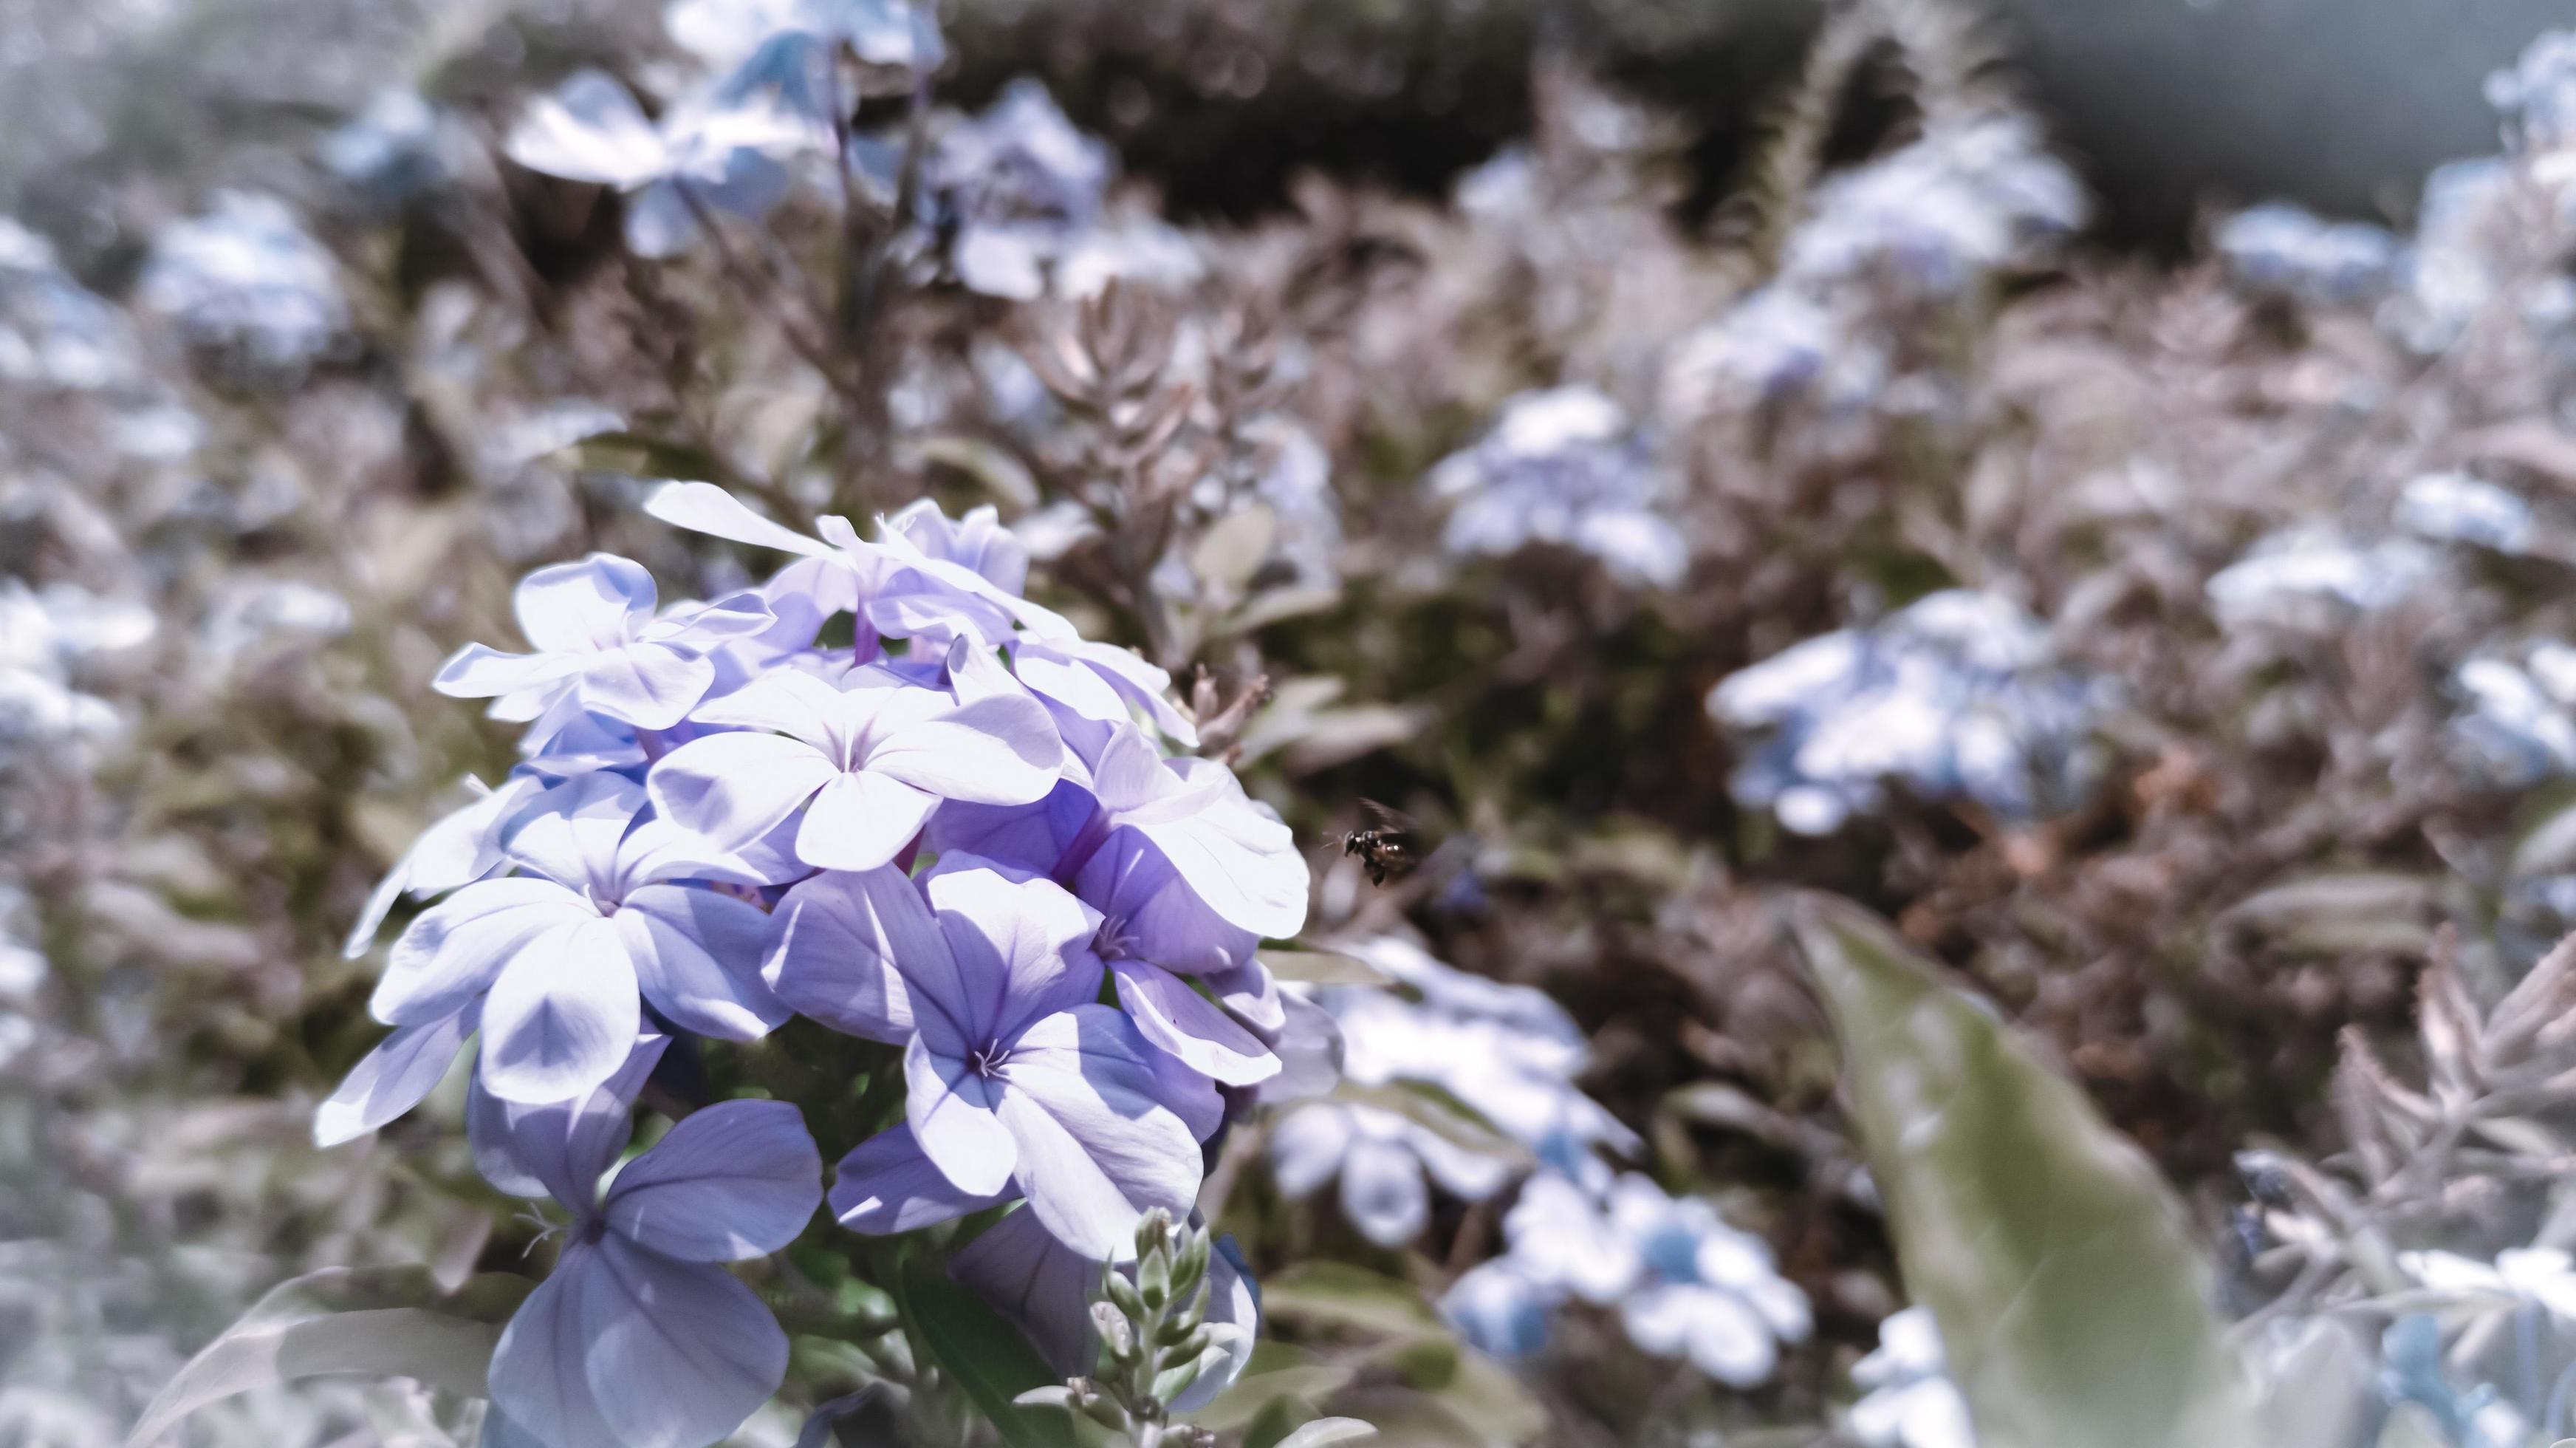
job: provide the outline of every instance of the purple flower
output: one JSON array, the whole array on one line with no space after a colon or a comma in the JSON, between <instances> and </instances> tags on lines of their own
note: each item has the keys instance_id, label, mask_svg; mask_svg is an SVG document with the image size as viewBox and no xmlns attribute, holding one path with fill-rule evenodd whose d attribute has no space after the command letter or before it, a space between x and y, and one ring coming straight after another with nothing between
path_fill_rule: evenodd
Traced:
<instances>
[{"instance_id":1,"label":"purple flower","mask_svg":"<svg viewBox=\"0 0 2576 1448\"><path fill-rule=\"evenodd\" d=\"M794 1106L777 1101L729 1100L692 1113L621 1170L603 1194L598 1183L629 1137L629 1103L667 1043L648 1036L613 1077L576 1100L540 1106L517 1105L476 1090L467 1113L478 1166L502 1190L528 1197L551 1196L572 1214L567 1239L552 1273L522 1304L496 1346L489 1376L493 1409L518 1436L555 1448L697 1448L731 1433L780 1386L790 1350L786 1335L755 1293L717 1264L779 1251L799 1235L821 1199L820 1157Z\"/></svg>"},{"instance_id":2,"label":"purple flower","mask_svg":"<svg viewBox=\"0 0 2576 1448\"><path fill-rule=\"evenodd\" d=\"M1015 810L948 809L934 820L928 842L937 850L967 850L1061 879L1073 879L1123 831L1132 831L1168 864L1179 884L1217 921L1260 938L1289 939L1304 927L1309 876L1291 833L1271 809L1248 798L1233 773L1217 761L1193 757L1165 758L1137 728L1119 725L1088 764L1089 780L1061 785L1041 803Z\"/></svg>"},{"instance_id":3,"label":"purple flower","mask_svg":"<svg viewBox=\"0 0 2576 1448\"><path fill-rule=\"evenodd\" d=\"M663 758L648 777L652 797L663 815L729 849L762 837L804 808L795 843L799 859L820 869L865 870L889 863L909 844L944 798L1003 805L1033 803L1053 789L1063 753L1054 726L1043 708L1024 696L1001 694L961 701L947 690L914 686L890 669L872 665L852 672L840 688L792 669L775 672L697 710L695 721L753 731L710 735L683 745Z\"/></svg>"},{"instance_id":4,"label":"purple flower","mask_svg":"<svg viewBox=\"0 0 2576 1448\"><path fill-rule=\"evenodd\" d=\"M463 783L477 798L428 827L374 889L344 942L344 957L354 960L368 950L397 898L406 892L420 898L444 893L489 876L504 864L500 841L502 825L544 785L530 775L514 774L497 790L470 776Z\"/></svg>"},{"instance_id":5,"label":"purple flower","mask_svg":"<svg viewBox=\"0 0 2576 1448\"><path fill-rule=\"evenodd\" d=\"M1134 1221L1149 1207L1186 1213L1199 1183L1198 1141L1216 1129L1223 1109L1211 1083L1161 1056L1121 1013L1096 1003L1103 966L1089 948L1099 917L1060 886L974 858L950 856L917 887L892 869L817 877L796 887L778 907L765 972L786 1000L842 1030L906 1046L907 1122L915 1149L947 1183L947 1202L998 1199L1015 1185L1051 1233L1099 1260L1132 1253ZM923 1201L920 1165L898 1143L879 1139L844 1159L835 1200Z\"/></svg>"},{"instance_id":6,"label":"purple flower","mask_svg":"<svg viewBox=\"0 0 2576 1448\"><path fill-rule=\"evenodd\" d=\"M596 1087L623 1061L641 1026L639 996L675 1024L701 1035L754 1040L788 1016L758 977L759 952L769 922L757 905L693 881L756 885L795 873L773 850L754 840L731 852L714 850L668 822L643 816L644 789L621 776L596 773L549 790L510 823L503 850L527 874L475 882L421 915L396 943L371 1005L379 1019L398 1026L428 1025L478 1007L483 1040L479 1077L495 1094L520 1102L562 1101Z\"/></svg>"},{"instance_id":7,"label":"purple flower","mask_svg":"<svg viewBox=\"0 0 2576 1448\"><path fill-rule=\"evenodd\" d=\"M642 729L657 730L674 726L703 698L716 675L705 649L720 640L760 632L773 622L767 607L746 594L655 618L656 586L640 564L597 552L581 562L536 569L519 586L514 600L517 619L535 652L514 655L471 643L447 661L433 686L452 697L494 697L493 717L516 721L536 720L558 706L572 706Z\"/></svg>"},{"instance_id":8,"label":"purple flower","mask_svg":"<svg viewBox=\"0 0 2576 1448\"><path fill-rule=\"evenodd\" d=\"M731 540L800 556L766 585L769 595L801 598L811 606L818 621L844 611L858 614L877 634L901 638L924 636L941 645L960 634L990 645L1008 641L1019 631L1050 639L1077 639L1077 630L1059 615L1026 600L976 567L937 555L916 540L930 532L916 515L902 528L886 527L877 543L863 542L847 519L827 516L817 521L817 536L802 535L758 514L722 488L702 481L665 483L645 502L645 511L667 523ZM954 540L938 538L940 548L949 548Z\"/></svg>"}]
</instances>

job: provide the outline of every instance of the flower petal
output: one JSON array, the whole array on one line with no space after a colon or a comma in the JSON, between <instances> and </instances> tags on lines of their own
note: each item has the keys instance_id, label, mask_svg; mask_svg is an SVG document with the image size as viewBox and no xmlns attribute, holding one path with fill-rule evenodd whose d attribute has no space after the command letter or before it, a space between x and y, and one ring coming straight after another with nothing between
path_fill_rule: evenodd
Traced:
<instances>
[{"instance_id":1,"label":"flower petal","mask_svg":"<svg viewBox=\"0 0 2576 1448\"><path fill-rule=\"evenodd\" d=\"M601 1239L584 1272L580 1319L587 1338L583 1369L601 1414L628 1448L701 1448L732 1433L776 1391L784 1379L790 1343L773 1315L750 1288L718 1266L663 1257L612 1233Z\"/></svg>"},{"instance_id":2,"label":"flower petal","mask_svg":"<svg viewBox=\"0 0 2576 1448\"><path fill-rule=\"evenodd\" d=\"M890 867L864 872L825 872L789 889L769 918L762 976L792 1009L846 1033L895 1045L909 1040L916 1026L911 986L897 961L935 972L948 953L945 941L922 894L903 873ZM934 1047L959 1054L968 1046L945 1016L925 1027Z\"/></svg>"},{"instance_id":3,"label":"flower petal","mask_svg":"<svg viewBox=\"0 0 2576 1448\"><path fill-rule=\"evenodd\" d=\"M659 642L641 642L603 651L588 658L581 674L580 693L583 704L595 713L644 729L668 729L678 724L704 697L716 678L715 664L694 651Z\"/></svg>"},{"instance_id":4,"label":"flower petal","mask_svg":"<svg viewBox=\"0 0 2576 1448\"><path fill-rule=\"evenodd\" d=\"M667 884L643 886L629 894L613 918L625 936L641 994L671 1023L702 1036L741 1041L757 1040L793 1014L760 977L761 957L771 918L754 904L711 889Z\"/></svg>"},{"instance_id":5,"label":"flower petal","mask_svg":"<svg viewBox=\"0 0 2576 1448\"><path fill-rule=\"evenodd\" d=\"M557 654L584 654L621 647L652 615L658 593L649 573L638 563L610 554L595 552L582 560L535 569L518 586L514 595L514 611L523 633L538 652Z\"/></svg>"},{"instance_id":6,"label":"flower petal","mask_svg":"<svg viewBox=\"0 0 2576 1448\"><path fill-rule=\"evenodd\" d=\"M604 71L587 69L577 72L554 91L533 101L504 141L504 154L528 169L567 179L624 188L640 183L668 164L661 138L627 89Z\"/></svg>"},{"instance_id":7,"label":"flower petal","mask_svg":"<svg viewBox=\"0 0 2576 1448\"><path fill-rule=\"evenodd\" d=\"M1340 1200L1345 1218L1368 1240L1388 1249L1400 1248L1418 1237L1428 1221L1429 1205L1428 1187L1419 1161L1400 1145L1361 1134L1354 1138L1341 1164Z\"/></svg>"},{"instance_id":8,"label":"flower petal","mask_svg":"<svg viewBox=\"0 0 2576 1448\"><path fill-rule=\"evenodd\" d=\"M1090 1318L1089 1305L1100 1294L1103 1263L1059 1243L1032 1210L1013 1212L978 1236L951 1259L950 1274L1020 1327L1048 1366L1065 1377L1086 1376L1098 1368L1099 1338Z\"/></svg>"},{"instance_id":9,"label":"flower petal","mask_svg":"<svg viewBox=\"0 0 2576 1448\"><path fill-rule=\"evenodd\" d=\"M711 482L663 482L644 503L645 513L673 525L734 541L809 556L828 556L833 548L818 539L798 533L760 515L728 491Z\"/></svg>"},{"instance_id":10,"label":"flower petal","mask_svg":"<svg viewBox=\"0 0 2576 1448\"><path fill-rule=\"evenodd\" d=\"M608 920L593 919L554 926L528 943L495 980L485 1002L482 1022L483 1050L477 1074L494 1094L510 1101L537 1103L564 1100L591 1089L614 1073L635 1043L640 1023L636 976L622 933Z\"/></svg>"},{"instance_id":11,"label":"flower petal","mask_svg":"<svg viewBox=\"0 0 2576 1448\"><path fill-rule=\"evenodd\" d=\"M509 961L545 930L594 916L580 896L550 881L528 878L504 878L471 884L414 919L390 950L387 965L370 1002L371 1013L388 1024L415 1024L450 1018L482 994Z\"/></svg>"},{"instance_id":12,"label":"flower petal","mask_svg":"<svg viewBox=\"0 0 2576 1448\"><path fill-rule=\"evenodd\" d=\"M731 692L706 701L692 715L697 722L733 728L784 733L838 758L841 732L837 721L845 706L841 691L825 680L799 670L783 669L762 676Z\"/></svg>"},{"instance_id":13,"label":"flower petal","mask_svg":"<svg viewBox=\"0 0 2576 1448\"><path fill-rule=\"evenodd\" d=\"M909 1125L901 1123L876 1134L845 1155L837 1166L829 1200L841 1225L867 1235L891 1235L941 1223L1010 1200L1012 1193L982 1195L961 1191L928 1159Z\"/></svg>"},{"instance_id":14,"label":"flower petal","mask_svg":"<svg viewBox=\"0 0 2576 1448\"><path fill-rule=\"evenodd\" d=\"M1216 1005L1171 972L1141 961L1119 960L1110 964L1120 1000L1145 1038L1200 1074L1229 1085L1248 1085L1276 1076L1282 1067L1279 1058Z\"/></svg>"},{"instance_id":15,"label":"flower petal","mask_svg":"<svg viewBox=\"0 0 2576 1448\"><path fill-rule=\"evenodd\" d=\"M663 1255L695 1262L733 1261L782 1249L801 1233L822 1199L820 1156L796 1106L771 1100L727 1100L691 1113L616 1176L601 1209L612 1230Z\"/></svg>"},{"instance_id":16,"label":"flower petal","mask_svg":"<svg viewBox=\"0 0 2576 1448\"><path fill-rule=\"evenodd\" d=\"M1131 827L1113 831L1082 867L1074 885L1079 895L1116 923L1133 956L1187 975L1233 970L1252 960L1259 940L1253 932L1231 923L1202 900L1162 851L1142 830Z\"/></svg>"},{"instance_id":17,"label":"flower petal","mask_svg":"<svg viewBox=\"0 0 2576 1448\"><path fill-rule=\"evenodd\" d=\"M971 856L945 856L923 884L946 941L953 975L907 965L907 977L944 1004L970 1047L1010 1038L1031 1021L1095 1001L1099 991L1103 965L1088 947L1099 917L1052 880L1008 872Z\"/></svg>"},{"instance_id":18,"label":"flower petal","mask_svg":"<svg viewBox=\"0 0 2576 1448\"><path fill-rule=\"evenodd\" d=\"M354 1067L336 1091L315 1110L314 1135L316 1146L328 1148L374 1131L412 1109L436 1087L456 1057L470 1028L465 1012L445 1019L397 1028Z\"/></svg>"},{"instance_id":19,"label":"flower petal","mask_svg":"<svg viewBox=\"0 0 2576 1448\"><path fill-rule=\"evenodd\" d=\"M917 835L939 803L937 797L872 770L834 776L816 793L796 837L796 853L804 863L822 869L865 871L889 864Z\"/></svg>"},{"instance_id":20,"label":"flower petal","mask_svg":"<svg viewBox=\"0 0 2576 1448\"><path fill-rule=\"evenodd\" d=\"M1355 1133L1347 1109L1335 1104L1319 1104L1290 1111L1273 1122L1267 1145L1274 1183L1283 1196L1296 1201L1308 1197L1338 1173Z\"/></svg>"},{"instance_id":21,"label":"flower petal","mask_svg":"<svg viewBox=\"0 0 2576 1448\"><path fill-rule=\"evenodd\" d=\"M469 1084L466 1117L468 1143L478 1172L503 1193L528 1197L552 1196L579 1215L587 1216L597 1199L599 1180L631 1137L633 1103L670 1044L668 1036L657 1033L641 1036L615 1072L602 1084L571 1100L532 1105L507 1101L491 1094L479 1076Z\"/></svg>"},{"instance_id":22,"label":"flower petal","mask_svg":"<svg viewBox=\"0 0 2576 1448\"><path fill-rule=\"evenodd\" d=\"M1011 1181L1019 1154L1012 1134L996 1117L993 1085L958 1058L934 1054L918 1034L906 1049L907 1119L922 1150L956 1188L975 1195L996 1195Z\"/></svg>"},{"instance_id":23,"label":"flower petal","mask_svg":"<svg viewBox=\"0 0 2576 1448\"><path fill-rule=\"evenodd\" d=\"M655 764L647 778L647 791L659 815L706 838L714 850L735 851L760 840L793 814L817 790L841 772L814 745L761 732L712 734L677 747Z\"/></svg>"},{"instance_id":24,"label":"flower petal","mask_svg":"<svg viewBox=\"0 0 2576 1448\"><path fill-rule=\"evenodd\" d=\"M1204 784L1206 798L1197 808L1171 816L1158 811L1129 820L1154 842L1202 902L1227 922L1265 938L1286 940L1304 928L1310 874L1290 831L1276 816L1249 799L1222 764L1193 758L1172 761L1194 793Z\"/></svg>"},{"instance_id":25,"label":"flower petal","mask_svg":"<svg viewBox=\"0 0 2576 1448\"><path fill-rule=\"evenodd\" d=\"M946 799L1005 805L1029 803L1045 798L1056 785L1064 756L1053 718L1035 699L1022 695L988 695L951 709L936 717L895 727L871 746L866 758L867 771L892 777Z\"/></svg>"},{"instance_id":26,"label":"flower petal","mask_svg":"<svg viewBox=\"0 0 2576 1448\"><path fill-rule=\"evenodd\" d=\"M1161 1098L1169 1084L1154 1068L1149 1047L1122 1015L1107 1007L1090 1005L1039 1022L1013 1043L995 1109L1016 1147L1016 1179L1047 1228L1070 1247L1104 1261L1132 1258L1135 1220L1152 1206L1186 1215L1200 1183L1200 1156L1192 1126Z\"/></svg>"},{"instance_id":27,"label":"flower petal","mask_svg":"<svg viewBox=\"0 0 2576 1448\"><path fill-rule=\"evenodd\" d=\"M546 1448L625 1448L618 1435L602 1413L585 1368L591 1345L580 1300L590 1286L596 1247L577 1242L566 1245L551 1275L528 1295L503 1331L493 1355L488 1384L495 1415L506 1414L510 1425Z\"/></svg>"},{"instance_id":28,"label":"flower petal","mask_svg":"<svg viewBox=\"0 0 2576 1448\"><path fill-rule=\"evenodd\" d=\"M539 690L566 681L581 670L582 659L551 654L521 654L501 652L479 643L469 643L450 656L433 679L432 686L438 693L455 698L492 698Z\"/></svg>"}]
</instances>

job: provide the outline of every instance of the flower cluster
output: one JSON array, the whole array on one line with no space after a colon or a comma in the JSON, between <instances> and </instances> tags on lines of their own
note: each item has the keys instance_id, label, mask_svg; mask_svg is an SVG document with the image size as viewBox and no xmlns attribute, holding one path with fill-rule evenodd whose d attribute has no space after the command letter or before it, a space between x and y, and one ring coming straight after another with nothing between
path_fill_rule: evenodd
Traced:
<instances>
[{"instance_id":1,"label":"flower cluster","mask_svg":"<svg viewBox=\"0 0 2576 1448\"><path fill-rule=\"evenodd\" d=\"M352 319L332 255L306 232L286 202L264 193L220 193L208 214L167 228L156 240L136 286L142 305L170 318L190 344L233 358L254 374L293 376L323 358L343 337Z\"/></svg>"},{"instance_id":2,"label":"flower cluster","mask_svg":"<svg viewBox=\"0 0 2576 1448\"><path fill-rule=\"evenodd\" d=\"M1771 810L1787 829L1812 836L1831 833L1852 816L1880 810L1891 780L1930 800L1968 799L2008 824L2059 814L2077 803L2100 767L2091 734L2117 696L2112 682L2054 662L2046 629L2015 604L1994 595L1952 590L1927 596L1874 624L1812 638L1725 679L1710 694L1707 707L1728 728L1760 736L1730 786L1740 804Z\"/></svg>"},{"instance_id":3,"label":"flower cluster","mask_svg":"<svg viewBox=\"0 0 2576 1448\"><path fill-rule=\"evenodd\" d=\"M2212 231L2211 245L2236 282L2258 292L2282 294L2313 306L2355 306L2375 301L2392 285L2405 251L2400 241L2385 228L2366 223L2330 221L2294 204L2273 201L2230 215Z\"/></svg>"},{"instance_id":4,"label":"flower cluster","mask_svg":"<svg viewBox=\"0 0 2576 1448\"><path fill-rule=\"evenodd\" d=\"M1434 495L1452 502L1443 542L1452 553L1506 558L1535 543L1565 547L1598 559L1615 577L1632 584L1668 587L1680 582L1688 561L1687 544L1670 517L1680 481L1658 461L1612 400L1590 387L1570 386L1513 397L1504 404L1487 434L1477 444L1440 462L1428 479Z\"/></svg>"},{"instance_id":5,"label":"flower cluster","mask_svg":"<svg viewBox=\"0 0 2576 1448\"><path fill-rule=\"evenodd\" d=\"M1806 1295L1779 1274L1769 1247L1760 1238L1727 1224L1702 1198L1675 1198L1640 1173L1592 1182L1552 1170L1531 1177L1503 1221L1508 1253L1461 1276L1443 1304L1470 1340L1499 1355L1526 1355L1545 1345L1547 1316L1569 1300L1615 1309L1630 1340L1649 1354L1684 1357L1707 1376L1732 1386L1748 1388L1772 1376L1782 1345L1802 1342L1813 1328Z\"/></svg>"},{"instance_id":6,"label":"flower cluster","mask_svg":"<svg viewBox=\"0 0 2576 1448\"><path fill-rule=\"evenodd\" d=\"M1851 1406L1850 1429L1866 1448L1975 1448L1976 1439L1964 1398L1948 1375L1946 1357L1936 1320L1928 1309L1918 1306L1899 1311L1879 1323L1879 1345L1852 1367L1853 1379L1867 1394Z\"/></svg>"},{"instance_id":7,"label":"flower cluster","mask_svg":"<svg viewBox=\"0 0 2576 1448\"><path fill-rule=\"evenodd\" d=\"M1288 1005L1255 950L1303 927L1308 873L1285 827L1218 762L1164 753L1195 738L1161 671L1021 597L1029 557L988 507L955 521L925 502L886 519L875 542L827 517L817 538L786 530L711 484L671 483L646 508L673 524L794 556L767 584L707 601L663 605L643 568L607 554L536 570L516 594L526 653L468 645L439 672L437 688L527 727L513 775L432 828L386 880L350 946L362 951L398 896L437 897L395 940L371 1008L393 1031L316 1115L324 1143L368 1132L418 1104L474 1035L472 1125L484 1174L505 1191L549 1195L572 1216L564 1257L504 1336L492 1373L498 1410L551 1448L703 1442L741 1421L780 1381L786 1340L749 1292L712 1264L776 1250L800 1234L821 1193L815 1150L792 1103L728 1101L694 1110L597 1193L655 1063L699 1040L752 1042L797 1013L900 1051L901 1117L841 1160L828 1199L841 1223L862 1234L898 1233L1024 1200L956 1269L1073 1363L1102 1265L1130 1255L1140 1214L1191 1212L1206 1142L1296 1055ZM1230 1263L1211 1270L1226 1362L1249 1350L1249 1296ZM818 643L825 623L846 615L854 643Z\"/></svg>"}]
</instances>

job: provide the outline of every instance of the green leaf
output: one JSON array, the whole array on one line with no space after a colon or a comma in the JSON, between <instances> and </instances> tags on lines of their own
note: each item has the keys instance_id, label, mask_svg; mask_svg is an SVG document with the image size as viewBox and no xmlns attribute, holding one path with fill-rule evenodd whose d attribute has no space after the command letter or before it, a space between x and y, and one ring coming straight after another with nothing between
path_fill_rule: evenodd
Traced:
<instances>
[{"instance_id":1,"label":"green leaf","mask_svg":"<svg viewBox=\"0 0 2576 1448\"><path fill-rule=\"evenodd\" d=\"M1337 1392L1356 1375L1352 1367L1325 1362L1312 1352L1269 1338L1258 1339L1244 1373L1204 1408L1186 1417L1194 1424L1221 1433L1248 1426L1282 1403L1322 1402Z\"/></svg>"},{"instance_id":2,"label":"green leaf","mask_svg":"<svg viewBox=\"0 0 2576 1448\"><path fill-rule=\"evenodd\" d=\"M190 1360L147 1406L127 1440L128 1448L146 1448L200 1407L251 1389L310 1377L345 1374L412 1378L433 1387L470 1397L484 1397L491 1354L507 1319L534 1284L512 1274L489 1274L471 1279L454 1293L442 1293L426 1266L327 1270L290 1280L270 1291L232 1326Z\"/></svg>"},{"instance_id":3,"label":"green leaf","mask_svg":"<svg viewBox=\"0 0 2576 1448\"><path fill-rule=\"evenodd\" d=\"M1311 1261L1291 1266L1263 1284L1262 1305L1265 1314L1376 1334L1407 1337L1446 1333L1446 1328L1420 1292L1410 1284L1351 1264L1329 1261Z\"/></svg>"},{"instance_id":4,"label":"green leaf","mask_svg":"<svg viewBox=\"0 0 2576 1448\"><path fill-rule=\"evenodd\" d=\"M1797 933L1841 1038L1859 1127L1911 1295L1934 1311L1983 1448L2236 1448L2256 1442L2248 1388L2225 1350L2204 1297L2207 1270L2187 1242L2180 1209L2148 1160L2104 1124L2079 1090L2036 1061L1989 1010L1947 987L1876 918L1844 902L1809 896L1797 907Z\"/></svg>"},{"instance_id":5,"label":"green leaf","mask_svg":"<svg viewBox=\"0 0 2576 1448\"><path fill-rule=\"evenodd\" d=\"M1070 1419L1057 1409L1022 1407L1016 1400L1033 1389L1062 1385L1063 1380L1039 1358L1018 1330L932 1262L916 1256L905 1264L901 1276L903 1306L922 1341L942 1368L954 1378L1011 1448L1074 1448L1076 1440Z\"/></svg>"},{"instance_id":6,"label":"green leaf","mask_svg":"<svg viewBox=\"0 0 2576 1448\"><path fill-rule=\"evenodd\" d=\"M1277 1448L1323 1448L1327 1445L1355 1441L1375 1436L1375 1428L1359 1419L1337 1418L1318 1418L1296 1429L1278 1443Z\"/></svg>"}]
</instances>

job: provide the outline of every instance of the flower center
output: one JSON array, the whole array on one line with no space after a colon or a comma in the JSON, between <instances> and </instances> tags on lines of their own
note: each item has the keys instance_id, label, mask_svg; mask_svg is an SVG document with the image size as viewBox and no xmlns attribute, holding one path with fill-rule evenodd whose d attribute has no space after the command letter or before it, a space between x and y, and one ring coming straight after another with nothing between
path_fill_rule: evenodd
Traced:
<instances>
[{"instance_id":1,"label":"flower center","mask_svg":"<svg viewBox=\"0 0 2576 1448\"><path fill-rule=\"evenodd\" d=\"M969 1068L978 1076L988 1078L995 1075L1008 1064L1011 1054L1010 1048L1006 1043L986 1043L974 1049L968 1057Z\"/></svg>"},{"instance_id":2,"label":"flower center","mask_svg":"<svg viewBox=\"0 0 2576 1448\"><path fill-rule=\"evenodd\" d=\"M1094 952L1105 960L1141 958L1136 955L1139 934L1128 919L1122 916L1106 916L1102 921L1095 934L1093 945Z\"/></svg>"}]
</instances>

